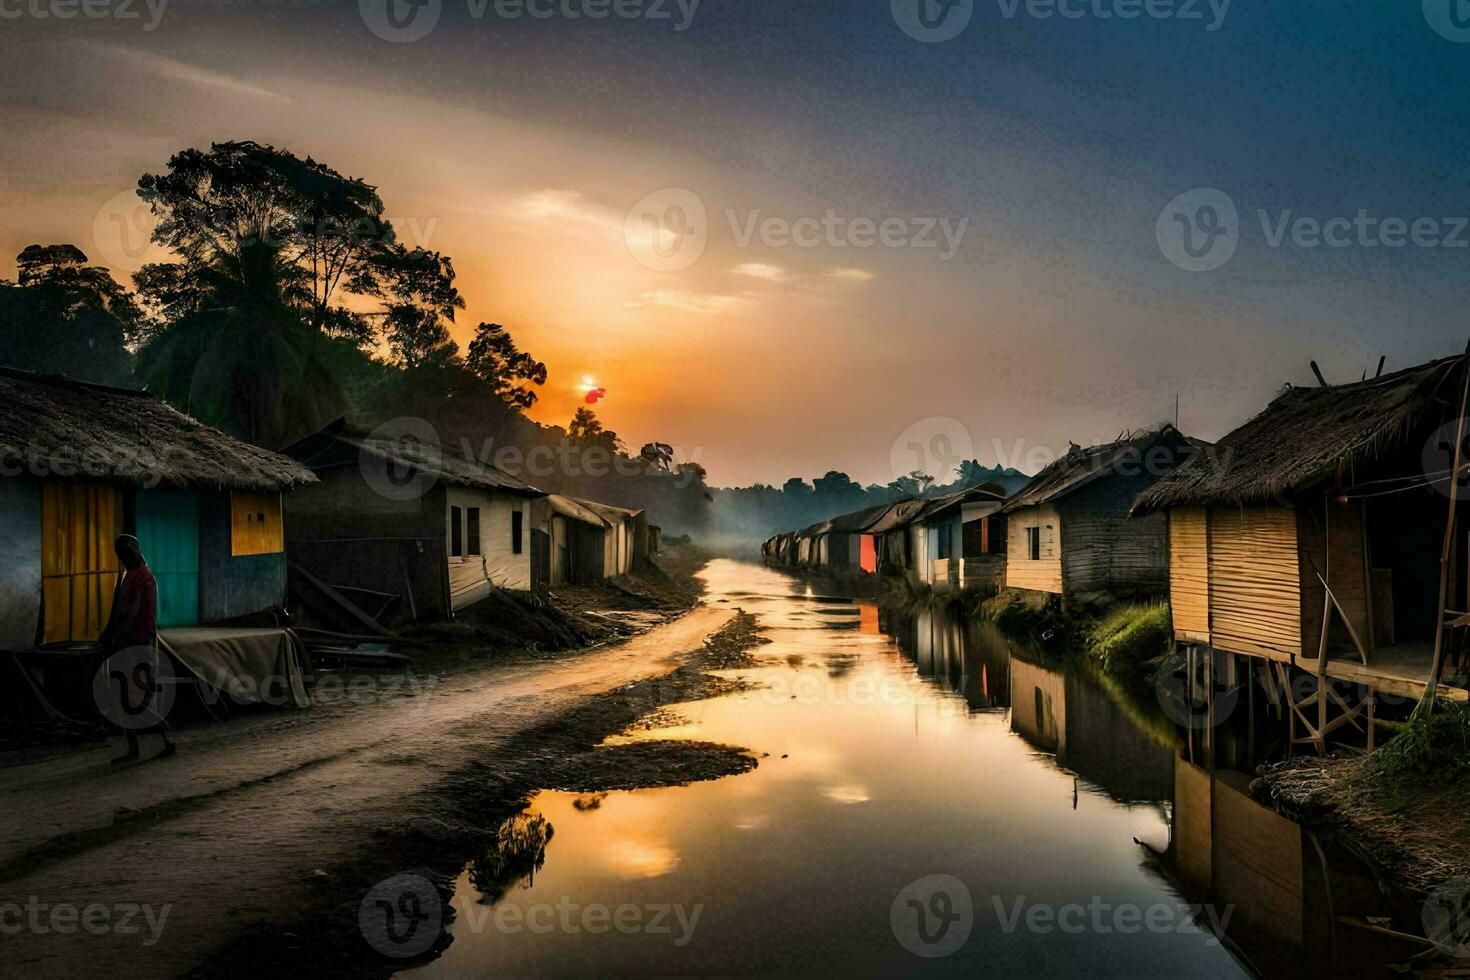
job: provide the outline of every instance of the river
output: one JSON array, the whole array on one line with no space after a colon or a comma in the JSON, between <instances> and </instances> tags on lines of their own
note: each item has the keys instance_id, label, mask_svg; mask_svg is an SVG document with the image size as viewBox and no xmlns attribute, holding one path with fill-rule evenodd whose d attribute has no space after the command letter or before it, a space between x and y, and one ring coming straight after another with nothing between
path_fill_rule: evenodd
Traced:
<instances>
[{"instance_id":1,"label":"river","mask_svg":"<svg viewBox=\"0 0 1470 980\"><path fill-rule=\"evenodd\" d=\"M1214 775L1189 759L1195 748L1146 703L1130 702L1070 658L1019 650L996 633L926 615L891 623L872 602L823 596L784 572L718 559L702 572L710 605L740 607L755 615L770 643L758 649L759 668L727 672L762 684L760 689L679 706L677 725L622 738L689 738L747 746L761 761L751 773L691 786L598 794L541 793L513 829L518 857L487 855L468 865L457 884L450 944L438 959L411 972L424 978L492 974L735 974L813 972L858 975L1221 977L1309 973L1295 957L1318 931L1315 861L1300 829L1248 800L1242 776Z\"/></svg>"}]
</instances>

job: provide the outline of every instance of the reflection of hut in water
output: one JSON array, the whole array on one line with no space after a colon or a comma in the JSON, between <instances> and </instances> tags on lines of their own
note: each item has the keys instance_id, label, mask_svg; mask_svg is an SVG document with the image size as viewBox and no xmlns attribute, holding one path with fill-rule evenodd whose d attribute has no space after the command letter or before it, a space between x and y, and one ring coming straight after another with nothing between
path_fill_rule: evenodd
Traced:
<instances>
[{"instance_id":1,"label":"reflection of hut in water","mask_svg":"<svg viewBox=\"0 0 1470 980\"><path fill-rule=\"evenodd\" d=\"M1410 934L1420 929L1421 898L1394 894L1362 860L1326 839L1315 841L1309 831L1251 798L1247 774L1217 768L1213 774L1178 754L1174 758L1174 816L1169 847L1160 858L1160 870L1188 901L1212 905L1222 917L1228 909L1224 943L1260 975L1306 977L1393 976L1387 964L1403 961L1426 948Z\"/></svg>"},{"instance_id":2,"label":"reflection of hut in water","mask_svg":"<svg viewBox=\"0 0 1470 980\"><path fill-rule=\"evenodd\" d=\"M1040 749L1055 752L1058 764L1088 781L1118 802L1153 802L1168 799L1172 790L1172 750L1136 724L1125 709L1080 669L1054 670L1018 657L1011 660L1012 729Z\"/></svg>"},{"instance_id":3,"label":"reflection of hut in water","mask_svg":"<svg viewBox=\"0 0 1470 980\"><path fill-rule=\"evenodd\" d=\"M1013 657L1010 668L1011 692L1011 729L1039 748L1060 754L1066 750L1066 694L1062 674L1021 658Z\"/></svg>"},{"instance_id":4,"label":"reflection of hut in water","mask_svg":"<svg viewBox=\"0 0 1470 980\"><path fill-rule=\"evenodd\" d=\"M1200 899L1233 911L1226 929L1228 938L1268 975L1307 975L1294 957L1309 940L1326 942L1330 937L1327 924L1308 914L1310 902L1325 908L1321 870L1301 827L1251 799L1245 774L1218 769L1213 780L1209 772L1176 755L1174 759L1174 819L1169 849L1163 857L1168 872L1189 899Z\"/></svg>"}]
</instances>

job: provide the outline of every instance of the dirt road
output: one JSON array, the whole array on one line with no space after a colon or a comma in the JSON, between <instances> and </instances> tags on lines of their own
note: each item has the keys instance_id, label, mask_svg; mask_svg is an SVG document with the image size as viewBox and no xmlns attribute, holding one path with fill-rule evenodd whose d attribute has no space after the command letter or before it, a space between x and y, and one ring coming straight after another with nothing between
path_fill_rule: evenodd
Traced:
<instances>
[{"instance_id":1,"label":"dirt road","mask_svg":"<svg viewBox=\"0 0 1470 980\"><path fill-rule=\"evenodd\" d=\"M669 657L695 648L732 618L730 610L702 608L622 644L543 663L512 663L453 678L441 685L408 684L397 694L360 706L323 707L183 734L178 755L115 771L100 752L0 772L0 974L7 976L167 976L194 970L227 941L267 924L291 920L336 865L376 847L382 827L430 817L403 809L405 799L472 761L484 761L509 739L600 692L667 671Z\"/></svg>"}]
</instances>

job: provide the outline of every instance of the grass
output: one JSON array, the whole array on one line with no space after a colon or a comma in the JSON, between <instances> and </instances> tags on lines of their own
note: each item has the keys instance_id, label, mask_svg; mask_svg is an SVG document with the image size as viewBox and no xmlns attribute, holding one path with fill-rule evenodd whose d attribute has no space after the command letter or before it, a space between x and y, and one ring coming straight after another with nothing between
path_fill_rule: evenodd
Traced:
<instances>
[{"instance_id":1,"label":"grass","mask_svg":"<svg viewBox=\"0 0 1470 980\"><path fill-rule=\"evenodd\" d=\"M1167 654L1171 647L1173 635L1170 607L1166 602L1122 604L1105 614L1088 632L1088 649L1105 670L1112 672L1131 670Z\"/></svg>"},{"instance_id":2,"label":"grass","mask_svg":"<svg viewBox=\"0 0 1470 980\"><path fill-rule=\"evenodd\" d=\"M1431 716L1414 720L1367 759L1367 768L1373 775L1390 782L1414 781L1420 783L1456 782L1470 774L1470 704L1440 701Z\"/></svg>"}]
</instances>

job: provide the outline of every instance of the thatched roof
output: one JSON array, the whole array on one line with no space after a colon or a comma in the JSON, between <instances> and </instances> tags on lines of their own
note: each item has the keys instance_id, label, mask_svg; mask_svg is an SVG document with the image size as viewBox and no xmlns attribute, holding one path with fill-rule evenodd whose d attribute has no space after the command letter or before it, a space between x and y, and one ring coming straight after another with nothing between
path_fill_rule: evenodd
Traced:
<instances>
[{"instance_id":1,"label":"thatched roof","mask_svg":"<svg viewBox=\"0 0 1470 980\"><path fill-rule=\"evenodd\" d=\"M8 368L0 369L0 460L22 472L127 483L146 487L160 484L187 489L226 489L275 491L318 482L314 473L289 457L243 442L191 418L155 396L142 391L103 386Z\"/></svg>"},{"instance_id":2,"label":"thatched roof","mask_svg":"<svg viewBox=\"0 0 1470 980\"><path fill-rule=\"evenodd\" d=\"M1337 477L1346 467L1368 463L1401 445L1403 439L1424 422L1428 412L1451 418L1458 407L1464 375L1459 371L1463 358L1457 355L1369 380L1324 388L1289 388L1256 416L1141 495L1133 512L1146 513L1177 506L1275 504L1288 501L1292 495Z\"/></svg>"},{"instance_id":3,"label":"thatched roof","mask_svg":"<svg viewBox=\"0 0 1470 980\"><path fill-rule=\"evenodd\" d=\"M1113 442L1085 448L1075 446L1066 454L1045 468L1007 501L1002 513L1053 502L1107 475L1119 471L1125 463L1135 467L1142 466L1149 452L1156 444L1194 448L1204 444L1187 438L1172 425L1166 423L1158 428L1128 434ZM1182 453L1176 463L1184 460Z\"/></svg>"}]
</instances>

